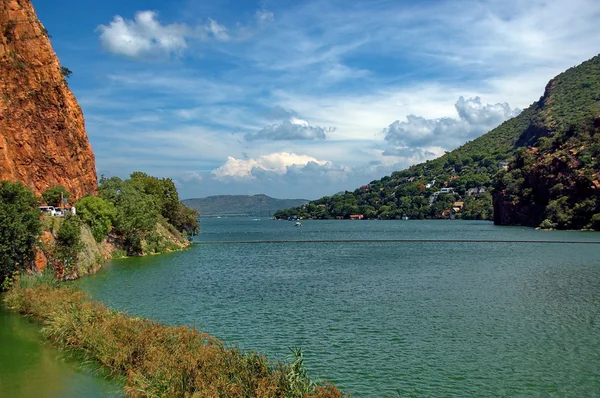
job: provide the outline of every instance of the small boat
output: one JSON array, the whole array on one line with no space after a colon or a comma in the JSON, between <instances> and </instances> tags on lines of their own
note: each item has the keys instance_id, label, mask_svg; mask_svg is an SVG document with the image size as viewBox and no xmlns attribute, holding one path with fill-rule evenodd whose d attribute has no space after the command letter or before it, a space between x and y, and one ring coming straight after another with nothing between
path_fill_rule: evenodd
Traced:
<instances>
[{"instance_id":1,"label":"small boat","mask_svg":"<svg viewBox=\"0 0 600 398\"><path fill-rule=\"evenodd\" d=\"M298 227L302 226L301 221L300 223L299 221L294 224L295 227Z\"/></svg>"}]
</instances>

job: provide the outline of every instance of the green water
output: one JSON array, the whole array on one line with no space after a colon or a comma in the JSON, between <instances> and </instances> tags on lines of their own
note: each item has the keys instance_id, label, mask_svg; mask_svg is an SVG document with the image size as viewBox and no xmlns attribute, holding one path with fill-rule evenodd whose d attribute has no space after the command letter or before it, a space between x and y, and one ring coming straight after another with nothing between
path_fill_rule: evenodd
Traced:
<instances>
[{"instance_id":1,"label":"green water","mask_svg":"<svg viewBox=\"0 0 600 398\"><path fill-rule=\"evenodd\" d=\"M39 325L28 321L26 318L13 314L0 306L0 397L28 398L97 397L117 397L122 396L122 387L116 383L107 381L72 358L68 358L57 350L43 343Z\"/></svg>"},{"instance_id":2,"label":"green water","mask_svg":"<svg viewBox=\"0 0 600 398\"><path fill-rule=\"evenodd\" d=\"M77 284L113 308L170 324L195 326L241 348L258 350L276 359L285 360L291 346L301 346L311 377L330 380L357 397L406 396L441 397L502 397L600 397L600 245L557 242L561 241L600 242L600 234L497 227L485 222L447 221L303 221L302 228L283 221L241 219L205 219L200 240L208 243L184 252L115 261L93 276L79 280ZM68 391L45 396L103 396L102 386L56 358L56 353L41 345L36 330L21 318L4 315L0 330L5 330L0 351L0 388L5 388L6 379L17 393L6 396L30 396L13 387L30 383L31 397L46 384L29 382L32 373L58 388L82 376L88 392L79 394ZM340 239L348 240L419 239L485 240L493 242L309 242ZM36 355L38 372L8 361L31 351ZM275 239L310 241L298 243L220 244L216 242ZM16 344L14 336L27 329L34 339ZM14 346L8 355L4 343L6 337ZM526 240L549 240L557 243L530 243ZM5 318L15 325L5 329Z\"/></svg>"},{"instance_id":3,"label":"green water","mask_svg":"<svg viewBox=\"0 0 600 398\"><path fill-rule=\"evenodd\" d=\"M300 243L222 244L199 245L188 251L161 256L116 261L99 274L80 281L80 285L101 300L118 309L171 324L193 325L242 348L258 350L276 359L285 359L291 346L302 347L311 376L330 380L359 397L375 397L395 394L425 396L600 396L600 245L551 243L453 242L362 242L350 243L304 242ZM594 233L543 231L521 228L501 228L485 222L433 221L383 221L347 222L306 221L299 229L284 221L236 219L208 219L203 221L201 240L207 242L282 239L321 240L334 239L422 239L600 241L600 235Z\"/></svg>"}]
</instances>

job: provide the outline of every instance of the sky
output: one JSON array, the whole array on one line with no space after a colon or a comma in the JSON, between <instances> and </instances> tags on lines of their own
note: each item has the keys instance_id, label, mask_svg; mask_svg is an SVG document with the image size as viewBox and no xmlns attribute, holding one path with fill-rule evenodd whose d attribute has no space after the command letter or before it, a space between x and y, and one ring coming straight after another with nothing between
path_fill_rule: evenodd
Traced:
<instances>
[{"instance_id":1,"label":"sky","mask_svg":"<svg viewBox=\"0 0 600 398\"><path fill-rule=\"evenodd\" d=\"M134 170L175 180L181 199L221 194L266 194L274 197L313 199L358 187L396 171L439 156L491 130L540 98L549 79L599 53L600 2L596 0L414 1L392 0L264 0L260 1L140 0L63 0L59 2L32 0L40 19L48 31L61 64L74 72L68 82L84 112L87 133L95 154L98 175L126 177Z\"/></svg>"}]
</instances>

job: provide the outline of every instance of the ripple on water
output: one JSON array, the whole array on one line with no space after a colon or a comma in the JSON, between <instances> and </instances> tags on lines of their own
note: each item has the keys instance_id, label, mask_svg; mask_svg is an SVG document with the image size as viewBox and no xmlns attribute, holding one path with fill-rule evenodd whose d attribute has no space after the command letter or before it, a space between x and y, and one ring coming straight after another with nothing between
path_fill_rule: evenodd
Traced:
<instances>
[{"instance_id":1,"label":"ripple on water","mask_svg":"<svg viewBox=\"0 0 600 398\"><path fill-rule=\"evenodd\" d=\"M113 264L108 271L79 282L91 293L120 309L168 323L194 325L242 348L258 350L278 359L286 359L292 346L301 346L311 375L332 380L358 397L379 397L399 392L404 396L556 396L587 397L600 395L600 305L600 263L597 246L511 243L370 243L326 243L230 245L203 245L171 256L133 259ZM221 219L203 221L201 238L208 241L288 238L294 234L305 239L462 239L537 240L541 239L592 240L595 235L572 232L542 233L529 229L495 227L487 222L303 222L303 228L291 228L289 223Z\"/></svg>"}]
</instances>

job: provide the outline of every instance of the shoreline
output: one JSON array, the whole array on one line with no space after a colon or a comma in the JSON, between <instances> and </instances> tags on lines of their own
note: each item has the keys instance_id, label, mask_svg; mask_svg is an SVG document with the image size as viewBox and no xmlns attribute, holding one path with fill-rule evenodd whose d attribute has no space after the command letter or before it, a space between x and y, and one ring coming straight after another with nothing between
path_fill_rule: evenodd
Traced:
<instances>
[{"instance_id":1,"label":"shoreline","mask_svg":"<svg viewBox=\"0 0 600 398\"><path fill-rule=\"evenodd\" d=\"M185 326L168 326L152 320L133 317L110 309L100 302L91 300L87 294L61 282L53 282L48 278L36 276L26 276L1 297L5 308L33 319L41 325L44 338L60 349L76 352L88 360L98 363L113 377L125 377L126 381L124 389L127 396L139 397L154 396L220 396L224 393L228 396L293 397L338 398L344 395L332 384L318 385L308 378L303 362L303 355L299 349L294 349L291 363L272 362L264 356L252 351L244 352L198 330Z\"/></svg>"}]
</instances>

